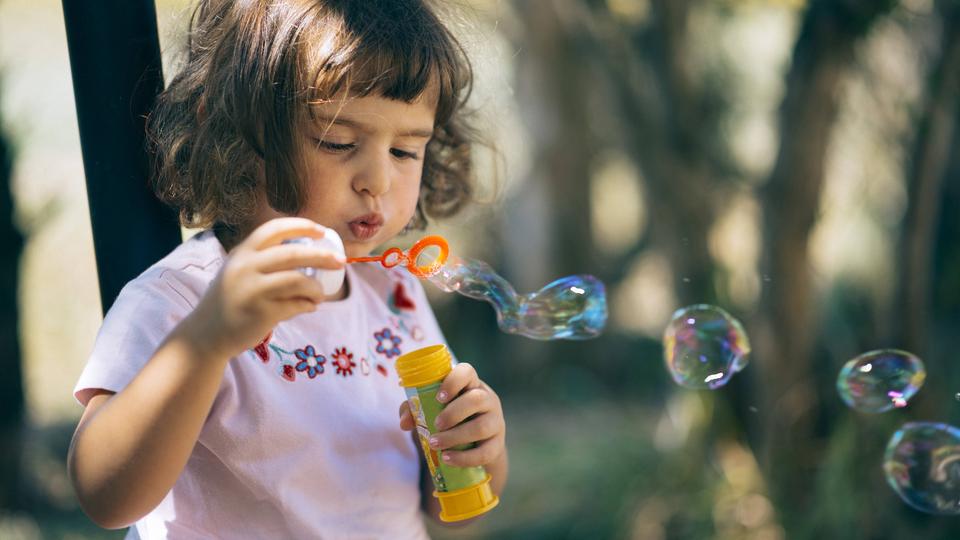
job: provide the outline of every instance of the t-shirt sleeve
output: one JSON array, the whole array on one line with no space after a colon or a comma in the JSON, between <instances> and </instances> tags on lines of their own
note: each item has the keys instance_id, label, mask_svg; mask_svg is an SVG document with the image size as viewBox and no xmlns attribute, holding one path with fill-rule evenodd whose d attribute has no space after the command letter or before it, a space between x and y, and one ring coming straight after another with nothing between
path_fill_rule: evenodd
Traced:
<instances>
[{"instance_id":1,"label":"t-shirt sleeve","mask_svg":"<svg viewBox=\"0 0 960 540\"><path fill-rule=\"evenodd\" d=\"M98 390L105 390L116 393L124 389L144 367L161 343L172 330L194 308L189 300L162 271L148 271L124 287L107 313L95 341L93 350L74 389L74 396L84 407Z\"/></svg>"}]
</instances>

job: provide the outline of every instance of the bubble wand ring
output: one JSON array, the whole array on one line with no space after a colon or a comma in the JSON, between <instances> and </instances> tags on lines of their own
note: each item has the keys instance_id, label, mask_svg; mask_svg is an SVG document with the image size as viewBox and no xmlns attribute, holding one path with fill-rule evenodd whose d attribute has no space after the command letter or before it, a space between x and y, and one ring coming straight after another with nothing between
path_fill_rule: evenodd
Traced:
<instances>
[{"instance_id":1,"label":"bubble wand ring","mask_svg":"<svg viewBox=\"0 0 960 540\"><path fill-rule=\"evenodd\" d=\"M425 279L437 273L446 261L449 255L449 244L444 237L437 235L432 235L420 238L406 253L395 247L386 250L381 256L358 257L347 258L346 263L369 262L378 262L387 269L403 264L410 273L419 278ZM440 252L437 257L428 265L418 266L416 262L423 250L429 247L438 247Z\"/></svg>"}]
</instances>

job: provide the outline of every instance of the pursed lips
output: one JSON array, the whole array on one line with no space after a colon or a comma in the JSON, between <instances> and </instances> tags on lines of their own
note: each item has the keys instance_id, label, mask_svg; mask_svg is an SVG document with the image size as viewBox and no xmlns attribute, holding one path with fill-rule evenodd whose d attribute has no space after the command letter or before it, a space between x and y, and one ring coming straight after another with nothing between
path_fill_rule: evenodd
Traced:
<instances>
[{"instance_id":1,"label":"pursed lips","mask_svg":"<svg viewBox=\"0 0 960 540\"><path fill-rule=\"evenodd\" d=\"M352 234L359 240L367 240L373 237L380 229L385 221L380 213L372 213L360 216L348 222L348 226Z\"/></svg>"}]
</instances>

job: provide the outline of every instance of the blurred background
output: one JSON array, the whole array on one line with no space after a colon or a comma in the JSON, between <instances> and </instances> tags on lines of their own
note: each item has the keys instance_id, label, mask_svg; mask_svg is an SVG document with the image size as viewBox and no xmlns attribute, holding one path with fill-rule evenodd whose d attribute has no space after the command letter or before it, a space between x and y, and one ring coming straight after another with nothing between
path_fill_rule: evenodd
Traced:
<instances>
[{"instance_id":1,"label":"blurred background","mask_svg":"<svg viewBox=\"0 0 960 540\"><path fill-rule=\"evenodd\" d=\"M960 149L960 2L953 0L458 0L451 21L473 58L478 80L472 103L499 151L477 156L484 183L481 205L431 229L449 237L456 253L486 261L522 292L534 291L558 276L590 272L606 283L610 302L609 328L601 338L582 342L539 342L500 333L490 305L437 291L431 298L456 355L473 363L505 403L512 468L510 485L498 510L476 525L453 531L431 529L437 538L828 539L959 538L960 517L930 516L907 507L883 481L883 451L892 433L909 420L960 423ZM0 379L0 538L121 538L123 532L99 530L79 510L64 469L67 447L81 409L71 394L102 318L62 9L57 0L0 0ZM664 366L661 335L674 309L694 303L715 303L743 321L753 344L750 366L717 391L696 391L675 386ZM927 382L908 407L875 416L847 409L835 390L840 366L862 352L888 346L912 351L926 362ZM187 0L156 1L165 77L175 72L190 14Z\"/></svg>"}]
</instances>

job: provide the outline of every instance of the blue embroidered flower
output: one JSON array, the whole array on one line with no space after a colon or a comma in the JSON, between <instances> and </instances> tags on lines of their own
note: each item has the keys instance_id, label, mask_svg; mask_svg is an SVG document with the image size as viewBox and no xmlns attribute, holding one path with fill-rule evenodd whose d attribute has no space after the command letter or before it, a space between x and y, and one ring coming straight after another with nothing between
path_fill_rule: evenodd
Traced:
<instances>
[{"instance_id":1,"label":"blue embroidered flower","mask_svg":"<svg viewBox=\"0 0 960 540\"><path fill-rule=\"evenodd\" d=\"M399 346L402 342L402 338L400 336L394 335L389 328L384 328L379 332L375 332L374 336L377 341L376 352L384 355L388 358L401 355L401 351Z\"/></svg>"},{"instance_id":2,"label":"blue embroidered flower","mask_svg":"<svg viewBox=\"0 0 960 540\"><path fill-rule=\"evenodd\" d=\"M312 345L307 345L305 348L296 350L294 354L299 361L295 366L295 369L300 372L306 372L311 379L324 372L324 365L327 359L322 354L318 354Z\"/></svg>"}]
</instances>

